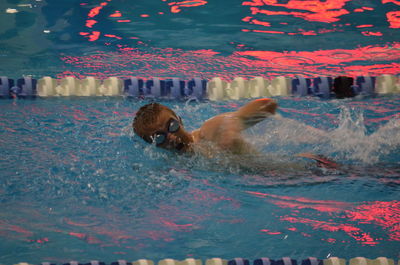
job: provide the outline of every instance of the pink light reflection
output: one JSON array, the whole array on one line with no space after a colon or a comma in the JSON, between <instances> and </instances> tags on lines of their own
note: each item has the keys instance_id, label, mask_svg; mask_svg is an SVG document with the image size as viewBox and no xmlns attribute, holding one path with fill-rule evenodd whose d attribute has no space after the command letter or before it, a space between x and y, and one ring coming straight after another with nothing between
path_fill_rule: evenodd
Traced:
<instances>
[{"instance_id":1,"label":"pink light reflection","mask_svg":"<svg viewBox=\"0 0 400 265\"><path fill-rule=\"evenodd\" d=\"M146 78L157 76L166 78L175 77L191 78L197 76L207 78L211 78L217 75L225 79L230 79L236 76L248 77L261 76L272 78L281 75L294 76L299 73L309 77L325 75L332 76L343 74L352 76L367 75L396 74L400 72L400 64L392 62L384 63L386 61L395 61L400 59L400 43L394 42L389 45L381 46L366 46L353 49L339 49L327 50L288 52L262 51L236 51L230 55L224 56L212 50L203 50L185 51L178 49L166 48L168 49L154 48L146 50L119 45L118 52L106 52L99 51L98 54L83 56L68 56L60 58L71 68L57 76L64 77L69 75L77 77L84 77L88 75L93 75L98 78L106 78L112 76L126 77L131 76L140 76ZM93 32L85 36L92 41L99 37L100 32ZM375 65L374 61L383 61ZM89 64L93 66L88 68Z\"/></svg>"},{"instance_id":2,"label":"pink light reflection","mask_svg":"<svg viewBox=\"0 0 400 265\"><path fill-rule=\"evenodd\" d=\"M390 25L390 28L400 28L400 11L392 11L387 13L387 19Z\"/></svg>"},{"instance_id":3,"label":"pink light reflection","mask_svg":"<svg viewBox=\"0 0 400 265\"><path fill-rule=\"evenodd\" d=\"M249 1L243 1L242 6L248 6L252 16L247 16L241 20L250 24L267 27L271 27L271 23L269 21L265 21L271 16L281 16L283 21L285 16L294 17L307 21L329 23L329 24L340 21L341 17L352 12L357 13L376 10L373 7L363 6L352 11L345 9L346 3L353 0L329 0L325 1L317 0L309 0L305 1L297 0L290 0L286 3L282 3L277 0L253 0ZM254 29L245 29L244 32L253 32L271 34L283 34L294 35L298 34L307 35L313 35L322 34L335 31L340 31L336 28L315 32L311 30L306 30L302 32L292 32L272 30ZM389 28L400 28L400 11L393 11L386 14L389 24ZM360 32L365 36L383 36L382 32ZM382 0L382 4L391 3L400 5L399 0ZM352 25L348 23L344 25L348 27ZM255 16L259 17L262 16L262 18L254 18ZM332 24L333 28L337 26Z\"/></svg>"},{"instance_id":4,"label":"pink light reflection","mask_svg":"<svg viewBox=\"0 0 400 265\"><path fill-rule=\"evenodd\" d=\"M347 2L352 0L329 0L325 1L313 0L306 1L296 0L290 0L285 4L281 3L277 0L253 0L251 1L244 1L241 5L247 6L251 6L250 9L253 15L260 13L266 15L288 15L304 19L304 20L322 22L330 23L338 21L340 16L344 15L350 12L343 8ZM272 7L280 7L285 8L289 10L302 10L300 11L272 11L264 8L269 8Z\"/></svg>"},{"instance_id":5,"label":"pink light reflection","mask_svg":"<svg viewBox=\"0 0 400 265\"><path fill-rule=\"evenodd\" d=\"M100 4L100 6L95 7L90 10L88 14L88 17L92 18L98 15L99 14L101 9L109 3L104 2Z\"/></svg>"},{"instance_id":6,"label":"pink light reflection","mask_svg":"<svg viewBox=\"0 0 400 265\"><path fill-rule=\"evenodd\" d=\"M337 233L343 232L363 245L377 245L383 239L373 235L369 232L363 231L360 225L370 224L381 226L387 233L389 240L396 241L400 241L400 201L378 201L368 202L358 205L354 203L348 203L336 201L330 201L316 200L299 197L283 196L257 192L247 192L258 197L267 199L269 202L282 208L290 208L294 210L291 214L280 216L279 219L299 226L288 228L289 231L301 231L302 225L310 226L315 230L320 230ZM311 218L309 213L304 217L301 216L303 212L297 210L312 209L320 213L317 215L318 219ZM320 220L321 214L325 214L328 221ZM336 241L331 240L327 242L335 243ZM268 233L269 229L263 229ZM311 236L307 233L307 237Z\"/></svg>"},{"instance_id":7,"label":"pink light reflection","mask_svg":"<svg viewBox=\"0 0 400 265\"><path fill-rule=\"evenodd\" d=\"M208 2L204 0L186 0L188 1L172 2L171 2L167 4L171 7L170 9L171 13L178 13L182 11L181 8L184 7L196 7L206 5Z\"/></svg>"}]
</instances>

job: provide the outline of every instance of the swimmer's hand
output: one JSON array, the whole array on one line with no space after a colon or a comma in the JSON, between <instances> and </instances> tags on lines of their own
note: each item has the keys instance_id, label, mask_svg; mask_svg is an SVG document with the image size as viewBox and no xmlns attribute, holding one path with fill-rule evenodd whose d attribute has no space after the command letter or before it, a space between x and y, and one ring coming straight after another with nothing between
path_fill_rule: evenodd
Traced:
<instances>
[{"instance_id":1,"label":"swimmer's hand","mask_svg":"<svg viewBox=\"0 0 400 265\"><path fill-rule=\"evenodd\" d=\"M262 121L268 117L275 114L278 106L276 101L272 99L268 98L257 99L252 101L248 103L237 111L235 113L236 116L241 119L243 123L244 129L246 129Z\"/></svg>"},{"instance_id":2,"label":"swimmer's hand","mask_svg":"<svg viewBox=\"0 0 400 265\"><path fill-rule=\"evenodd\" d=\"M310 153L301 153L296 155L298 157L300 157L312 159L316 161L318 166L321 167L329 169L339 169L340 167L340 165L333 161L321 155L318 155Z\"/></svg>"}]
</instances>

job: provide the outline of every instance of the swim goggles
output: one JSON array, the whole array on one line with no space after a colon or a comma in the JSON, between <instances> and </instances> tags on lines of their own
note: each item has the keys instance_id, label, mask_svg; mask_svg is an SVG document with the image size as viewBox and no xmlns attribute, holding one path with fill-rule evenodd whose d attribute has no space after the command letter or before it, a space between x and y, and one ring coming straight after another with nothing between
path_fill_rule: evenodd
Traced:
<instances>
[{"instance_id":1,"label":"swim goggles","mask_svg":"<svg viewBox=\"0 0 400 265\"><path fill-rule=\"evenodd\" d=\"M177 120L173 118L171 118L168 122L168 129L167 127L168 132L160 131L157 132L152 136L148 139L146 141L150 143L155 143L157 147L165 143L167 139L168 134L177 132L180 128L180 122Z\"/></svg>"}]
</instances>

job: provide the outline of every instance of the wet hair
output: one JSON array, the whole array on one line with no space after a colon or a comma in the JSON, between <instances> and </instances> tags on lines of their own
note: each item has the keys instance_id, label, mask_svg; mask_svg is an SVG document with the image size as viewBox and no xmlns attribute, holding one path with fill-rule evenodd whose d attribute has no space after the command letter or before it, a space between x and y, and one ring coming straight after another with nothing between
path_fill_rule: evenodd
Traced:
<instances>
[{"instance_id":1,"label":"wet hair","mask_svg":"<svg viewBox=\"0 0 400 265\"><path fill-rule=\"evenodd\" d=\"M157 120L162 110L168 110L172 112L170 109L158 103L151 103L143 106L138 110L134 119L132 125L134 132L148 142L151 141L147 136L143 134L147 127L152 126Z\"/></svg>"}]
</instances>

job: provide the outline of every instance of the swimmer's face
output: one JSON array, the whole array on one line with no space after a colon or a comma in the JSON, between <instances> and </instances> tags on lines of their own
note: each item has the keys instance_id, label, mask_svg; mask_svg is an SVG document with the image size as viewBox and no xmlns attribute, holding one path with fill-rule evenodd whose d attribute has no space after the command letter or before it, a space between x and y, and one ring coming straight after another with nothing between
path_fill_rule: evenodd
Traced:
<instances>
[{"instance_id":1,"label":"swimmer's face","mask_svg":"<svg viewBox=\"0 0 400 265\"><path fill-rule=\"evenodd\" d=\"M166 108L161 110L155 123L150 126L148 126L142 136L147 142L152 143L159 147L170 150L179 151L187 151L190 149L190 145L193 141L192 137L184 128L181 119L171 110Z\"/></svg>"}]
</instances>

